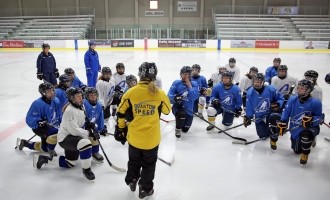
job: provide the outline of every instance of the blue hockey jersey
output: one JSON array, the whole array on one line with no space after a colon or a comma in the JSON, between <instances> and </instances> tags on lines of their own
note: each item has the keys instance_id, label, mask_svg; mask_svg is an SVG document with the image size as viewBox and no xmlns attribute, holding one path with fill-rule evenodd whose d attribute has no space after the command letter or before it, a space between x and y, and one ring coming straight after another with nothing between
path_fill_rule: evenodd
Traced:
<instances>
[{"instance_id":1,"label":"blue hockey jersey","mask_svg":"<svg viewBox=\"0 0 330 200\"><path fill-rule=\"evenodd\" d=\"M62 114L62 109L60 106L60 102L55 96L53 100L52 100L50 104L47 103L40 97L33 102L28 111L26 117L26 122L29 127L33 129L39 128L38 127L38 122L40 121L47 120L49 125L51 125L55 127L55 128L59 128L60 122L61 124Z\"/></svg>"},{"instance_id":2,"label":"blue hockey jersey","mask_svg":"<svg viewBox=\"0 0 330 200\"><path fill-rule=\"evenodd\" d=\"M82 82L81 82L79 78L76 76L75 76L71 85L71 87L82 88L83 86L87 86Z\"/></svg>"},{"instance_id":3,"label":"blue hockey jersey","mask_svg":"<svg viewBox=\"0 0 330 200\"><path fill-rule=\"evenodd\" d=\"M307 102L302 103L299 101L298 96L295 95L290 97L286 105L281 117L281 121L283 121L287 122L290 120L289 128L294 130L290 131L292 138L296 139L304 128L301 125L301 123L303 116L307 115L308 116L312 116L312 123L311 127L317 127L322 121L323 123L324 117L322 114L322 105L321 101L315 98L311 97L306 101Z\"/></svg>"},{"instance_id":4,"label":"blue hockey jersey","mask_svg":"<svg viewBox=\"0 0 330 200\"><path fill-rule=\"evenodd\" d=\"M271 83L272 76L273 77L278 75L277 70L278 69L273 66L271 66L267 68L265 74L265 82L268 82L270 85Z\"/></svg>"},{"instance_id":5,"label":"blue hockey jersey","mask_svg":"<svg viewBox=\"0 0 330 200\"><path fill-rule=\"evenodd\" d=\"M58 99L60 103L60 108L62 109L65 104L68 103L68 98L67 100L66 91L64 89L60 88L56 88L55 90L55 94Z\"/></svg>"},{"instance_id":6,"label":"blue hockey jersey","mask_svg":"<svg viewBox=\"0 0 330 200\"><path fill-rule=\"evenodd\" d=\"M172 84L167 95L169 98L171 103L174 104L174 97L177 95L179 95L183 97L183 104L184 108L188 110L187 114L191 116L193 116L193 111L194 101L199 98L199 95L200 93L198 89L198 85L195 81L191 81L192 88L188 88L182 81L183 80L175 80ZM175 109L177 108L173 106L173 112L176 113Z\"/></svg>"},{"instance_id":7,"label":"blue hockey jersey","mask_svg":"<svg viewBox=\"0 0 330 200\"><path fill-rule=\"evenodd\" d=\"M225 111L230 111L235 113L237 108L238 109L241 108L242 104L242 101L241 92L238 86L233 84L229 89L226 89L223 83L220 83L216 84L212 91L211 98L211 100L215 99L219 99L221 105Z\"/></svg>"},{"instance_id":8,"label":"blue hockey jersey","mask_svg":"<svg viewBox=\"0 0 330 200\"><path fill-rule=\"evenodd\" d=\"M273 86L269 85L268 86L264 86L264 89L260 95L252 86L247 92L246 109L246 116L252 119L254 115L256 119L256 123L260 122L266 116L271 113L271 103L276 102L278 102L280 105L281 108L284 101L284 100L283 96L278 92L276 90Z\"/></svg>"},{"instance_id":9,"label":"blue hockey jersey","mask_svg":"<svg viewBox=\"0 0 330 200\"><path fill-rule=\"evenodd\" d=\"M85 98L83 101L83 102L86 112L87 115L90 121L90 122L94 122L97 126L97 129L99 132L103 130L104 128L104 116L101 104L98 101L97 104L95 106L91 105Z\"/></svg>"}]
</instances>

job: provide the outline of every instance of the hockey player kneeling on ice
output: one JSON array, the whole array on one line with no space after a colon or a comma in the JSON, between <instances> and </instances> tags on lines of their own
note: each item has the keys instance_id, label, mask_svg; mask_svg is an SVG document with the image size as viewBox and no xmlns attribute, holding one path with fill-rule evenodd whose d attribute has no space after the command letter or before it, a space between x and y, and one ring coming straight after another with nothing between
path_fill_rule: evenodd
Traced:
<instances>
[{"instance_id":1,"label":"hockey player kneeling on ice","mask_svg":"<svg viewBox=\"0 0 330 200\"><path fill-rule=\"evenodd\" d=\"M99 95L99 99L103 108L104 116L104 121L107 123L111 115L110 112L110 106L113 101L115 92L115 85L114 80L110 77L112 77L112 72L110 68L108 67L103 67L101 71L102 74L96 84L96 89Z\"/></svg>"},{"instance_id":2,"label":"hockey player kneeling on ice","mask_svg":"<svg viewBox=\"0 0 330 200\"><path fill-rule=\"evenodd\" d=\"M277 125L278 129L277 134L272 135L271 139L276 148L277 136L278 135L282 136L287 128L287 123L290 121L291 147L296 154L300 154L300 164L306 164L307 162L309 153L310 153L313 140L320 132L320 124L322 124L324 120L324 116L322 113L322 105L321 101L315 98L311 97L311 92L313 89L312 83L308 80L305 79L298 82L297 95L291 96L288 101L279 121L278 120Z\"/></svg>"},{"instance_id":3,"label":"hockey player kneeling on ice","mask_svg":"<svg viewBox=\"0 0 330 200\"><path fill-rule=\"evenodd\" d=\"M41 95L41 97L34 101L31 106L26 116L26 121L27 125L31 128L34 133L41 138L41 142L31 142L27 140L23 139L17 139L17 146L21 151L24 147L41 152L48 152L50 157L48 158L52 159L56 154L54 150L57 143L57 138L58 128L62 117L62 113L59 100L55 97L54 86L47 82L39 85L39 92Z\"/></svg>"},{"instance_id":4,"label":"hockey player kneeling on ice","mask_svg":"<svg viewBox=\"0 0 330 200\"><path fill-rule=\"evenodd\" d=\"M96 131L105 136L107 133L107 128L104 124L104 118L103 113L102 106L98 101L98 93L96 89L92 87L87 87L85 91L85 98L83 102L85 108L86 114L90 122L94 123L96 126ZM93 137L89 138L92 144L92 155L93 159L99 162L103 162L104 158L103 157L99 152L99 145L98 141L93 139Z\"/></svg>"},{"instance_id":5,"label":"hockey player kneeling on ice","mask_svg":"<svg viewBox=\"0 0 330 200\"><path fill-rule=\"evenodd\" d=\"M284 98L284 102L282 106L284 108L287 101L291 95L294 89L298 82L298 79L288 75L288 67L285 65L280 65L278 68L278 75L273 77L271 80L271 85L275 87L278 92L282 94Z\"/></svg>"},{"instance_id":6,"label":"hockey player kneeling on ice","mask_svg":"<svg viewBox=\"0 0 330 200\"><path fill-rule=\"evenodd\" d=\"M270 136L271 132L269 124L270 118L271 113L280 113L282 104L284 100L283 96L279 93L276 90L273 86L269 85L264 85L265 81L265 77L262 73L258 73L253 79L253 87L249 89L247 93L246 108L246 114L244 117L244 127L251 125L251 121L254 116L255 118L255 124L257 133L260 138L265 138Z\"/></svg>"},{"instance_id":7,"label":"hockey player kneeling on ice","mask_svg":"<svg viewBox=\"0 0 330 200\"><path fill-rule=\"evenodd\" d=\"M129 157L127 173L125 179L126 184L129 186L133 193L136 189L137 183L139 186L139 198L142 199L146 197L150 197L154 192L154 179L157 159L158 155L158 149L160 142L160 117L161 113L168 115L170 113L171 107L170 102L164 91L160 89L155 85L155 81L157 73L157 66L153 63L143 62L139 68L139 74L140 80L138 84L127 91L123 96L121 102L118 107L117 118L117 124L115 131L115 139L123 144L128 140L129 146L128 151ZM127 126L126 119L126 113L128 112L132 113L132 120Z\"/></svg>"},{"instance_id":8,"label":"hockey player kneeling on ice","mask_svg":"<svg viewBox=\"0 0 330 200\"><path fill-rule=\"evenodd\" d=\"M191 80L191 76L192 68L188 66L183 66L180 71L180 75L181 79L179 80L175 80L172 84L167 94L170 100L173 105L172 109L172 113L174 114L176 122L176 129L175 134L177 138L181 138L181 132L187 132L192 124L193 118L193 108L195 100L198 99L200 93L198 90L198 86L196 82Z\"/></svg>"},{"instance_id":9,"label":"hockey player kneeling on ice","mask_svg":"<svg viewBox=\"0 0 330 200\"><path fill-rule=\"evenodd\" d=\"M215 119L218 114L222 114L223 117L222 124L227 127L232 125L234 117L240 117L242 110L241 105L242 107L242 100L239 87L233 84L233 76L232 72L227 71L222 74L222 83L217 84L213 89L211 96L212 102L210 106L207 111L208 117L208 121L214 125L209 125L206 130L209 131L213 129L215 124Z\"/></svg>"},{"instance_id":10,"label":"hockey player kneeling on ice","mask_svg":"<svg viewBox=\"0 0 330 200\"><path fill-rule=\"evenodd\" d=\"M195 63L192 67L192 80L196 82L198 84L198 88L200 92L200 94L199 98L195 100L194 105L193 112L199 114L197 115L201 118L204 118L203 115L204 106L210 103L210 97L211 89L206 88L208 87L206 80L204 76L200 75L201 68L200 65L196 64Z\"/></svg>"},{"instance_id":11,"label":"hockey player kneeling on ice","mask_svg":"<svg viewBox=\"0 0 330 200\"><path fill-rule=\"evenodd\" d=\"M83 97L81 89L70 87L66 92L69 102L63 114L63 119L60 125L60 128L58 134L58 140L59 144L64 150L65 156L60 156L58 161L54 159L51 161L49 161L48 157L41 155L40 156L36 155L34 158L34 167L39 169L45 164L49 164L58 165L64 168L73 168L76 162L80 156L83 174L86 178L90 180L94 180L95 176L90 167L91 167L92 145L88 137L92 137L96 140L99 139L99 135L95 129L95 124L94 124L88 120L86 122L86 117L83 105Z\"/></svg>"},{"instance_id":12,"label":"hockey player kneeling on ice","mask_svg":"<svg viewBox=\"0 0 330 200\"><path fill-rule=\"evenodd\" d=\"M242 93L242 98L243 108L245 111L246 105L246 97L248 89L250 89L252 87L253 79L258 72L258 68L254 67L251 67L249 71L246 75L241 78L240 82L239 87Z\"/></svg>"},{"instance_id":13,"label":"hockey player kneeling on ice","mask_svg":"<svg viewBox=\"0 0 330 200\"><path fill-rule=\"evenodd\" d=\"M281 62L281 58L274 58L273 62L273 66L268 67L265 72L265 83L266 85L270 85L271 83L271 79L275 76L277 76L278 72L278 67L280 66Z\"/></svg>"},{"instance_id":14,"label":"hockey player kneeling on ice","mask_svg":"<svg viewBox=\"0 0 330 200\"><path fill-rule=\"evenodd\" d=\"M59 99L60 105L61 110L67 102L68 102L66 94L66 90L71 86L71 81L68 75L64 74L62 74L59 78L59 83L56 87L55 89L55 93L56 97Z\"/></svg>"},{"instance_id":15,"label":"hockey player kneeling on ice","mask_svg":"<svg viewBox=\"0 0 330 200\"><path fill-rule=\"evenodd\" d=\"M116 72L113 76L115 84L115 94L112 103L111 102L112 108L112 116L116 117L117 107L121 100L121 98L123 94L127 87L126 82L125 65L122 63L117 63L116 66Z\"/></svg>"},{"instance_id":16,"label":"hockey player kneeling on ice","mask_svg":"<svg viewBox=\"0 0 330 200\"><path fill-rule=\"evenodd\" d=\"M77 87L83 90L84 91L87 86L87 85L82 82L81 81L75 74L75 71L71 68L66 68L64 71L65 74L68 75L72 83L71 82L71 87Z\"/></svg>"},{"instance_id":17,"label":"hockey player kneeling on ice","mask_svg":"<svg viewBox=\"0 0 330 200\"><path fill-rule=\"evenodd\" d=\"M226 71L228 71L232 73L233 75L233 80L232 82L237 85L239 85L240 77L240 69L237 65L236 67L236 60L235 58L231 58L229 59L229 63L226 67Z\"/></svg>"},{"instance_id":18,"label":"hockey player kneeling on ice","mask_svg":"<svg viewBox=\"0 0 330 200\"><path fill-rule=\"evenodd\" d=\"M309 70L304 73L305 79L310 80L314 88L311 93L311 96L318 99L322 102L323 100L323 93L322 88L318 86L317 81L319 75L318 72L317 72L313 70Z\"/></svg>"}]
</instances>

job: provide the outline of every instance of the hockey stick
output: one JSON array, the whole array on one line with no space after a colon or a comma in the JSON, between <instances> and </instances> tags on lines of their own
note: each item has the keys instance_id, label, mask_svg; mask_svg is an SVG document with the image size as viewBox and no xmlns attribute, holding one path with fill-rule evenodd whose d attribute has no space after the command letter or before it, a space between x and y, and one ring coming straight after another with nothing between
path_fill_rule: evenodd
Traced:
<instances>
[{"instance_id":1,"label":"hockey stick","mask_svg":"<svg viewBox=\"0 0 330 200\"><path fill-rule=\"evenodd\" d=\"M324 138L324 140L330 142L330 139L328 138Z\"/></svg>"},{"instance_id":2,"label":"hockey stick","mask_svg":"<svg viewBox=\"0 0 330 200\"><path fill-rule=\"evenodd\" d=\"M229 134L225 131L216 126L212 124L208 121L202 118L199 118L210 125L214 126L215 128L221 131L228 136L236 140L240 140L246 142L247 142L247 140L243 138L235 137ZM199 117L198 115L191 111L187 109L184 109L187 111L198 117Z\"/></svg>"},{"instance_id":3,"label":"hockey stick","mask_svg":"<svg viewBox=\"0 0 330 200\"><path fill-rule=\"evenodd\" d=\"M26 141L28 141L28 142L33 139L36 135L34 135ZM19 144L16 144L15 150L16 149L17 149Z\"/></svg>"},{"instance_id":4,"label":"hockey stick","mask_svg":"<svg viewBox=\"0 0 330 200\"><path fill-rule=\"evenodd\" d=\"M250 144L263 140L267 139L269 136L265 137L263 137L258 139L247 142L237 141L233 141L232 144L239 144L246 145ZM301 126L297 126L291 129L286 130L286 132L289 132Z\"/></svg>"},{"instance_id":5,"label":"hockey stick","mask_svg":"<svg viewBox=\"0 0 330 200\"><path fill-rule=\"evenodd\" d=\"M100 141L98 140L97 140L105 157L110 167L120 172L126 172L126 169L120 168L112 164L108 158L107 154L106 154Z\"/></svg>"},{"instance_id":6,"label":"hockey stick","mask_svg":"<svg viewBox=\"0 0 330 200\"><path fill-rule=\"evenodd\" d=\"M326 124L328 123L323 122L322 124L326 125L329 129L330 127L330 125Z\"/></svg>"},{"instance_id":7,"label":"hockey stick","mask_svg":"<svg viewBox=\"0 0 330 200\"><path fill-rule=\"evenodd\" d=\"M168 162L163 159L159 157L157 159L169 166L173 165L172 164L172 162ZM114 136L114 134L112 133L108 133L106 134ZM104 152L103 152L106 158L107 158L107 157ZM101 147L101 144L100 145Z\"/></svg>"},{"instance_id":8,"label":"hockey stick","mask_svg":"<svg viewBox=\"0 0 330 200\"><path fill-rule=\"evenodd\" d=\"M157 159L164 163L165 164L169 166L172 166L172 162L168 162L163 159L159 157Z\"/></svg>"},{"instance_id":9,"label":"hockey stick","mask_svg":"<svg viewBox=\"0 0 330 200\"><path fill-rule=\"evenodd\" d=\"M101 144L100 140L98 138L97 140L105 157L110 167L120 172L126 172L126 169L120 168L112 164L109 159L104 150L102 145ZM91 123L86 113L86 111L83 107L83 109L85 116L85 120L89 123Z\"/></svg>"}]
</instances>

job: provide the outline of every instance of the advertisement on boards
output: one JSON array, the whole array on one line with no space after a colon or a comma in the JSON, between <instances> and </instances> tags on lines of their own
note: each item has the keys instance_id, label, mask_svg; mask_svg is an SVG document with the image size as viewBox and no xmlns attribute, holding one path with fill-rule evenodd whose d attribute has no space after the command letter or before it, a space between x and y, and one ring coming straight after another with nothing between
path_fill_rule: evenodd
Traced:
<instances>
[{"instance_id":1,"label":"advertisement on boards","mask_svg":"<svg viewBox=\"0 0 330 200\"><path fill-rule=\"evenodd\" d=\"M278 49L279 47L279 41L262 40L256 40L255 43L255 48L273 48Z\"/></svg>"}]
</instances>

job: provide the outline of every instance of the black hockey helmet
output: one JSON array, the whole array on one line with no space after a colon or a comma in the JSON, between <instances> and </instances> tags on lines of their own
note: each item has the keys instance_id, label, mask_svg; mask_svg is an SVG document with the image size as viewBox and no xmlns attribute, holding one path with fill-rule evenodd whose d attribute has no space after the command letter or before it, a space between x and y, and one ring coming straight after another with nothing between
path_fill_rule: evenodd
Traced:
<instances>
[{"instance_id":1,"label":"black hockey helmet","mask_svg":"<svg viewBox=\"0 0 330 200\"><path fill-rule=\"evenodd\" d=\"M250 68L250 73L252 71L256 73L258 73L258 68L253 66L253 67Z\"/></svg>"},{"instance_id":2,"label":"black hockey helmet","mask_svg":"<svg viewBox=\"0 0 330 200\"><path fill-rule=\"evenodd\" d=\"M64 71L64 73L68 75L73 74L76 72L71 68L66 68Z\"/></svg>"},{"instance_id":3,"label":"black hockey helmet","mask_svg":"<svg viewBox=\"0 0 330 200\"><path fill-rule=\"evenodd\" d=\"M40 94L44 97L46 96L46 91L50 89L54 91L55 90L53 85L52 84L48 82L43 82L45 83L41 83L39 86L38 90Z\"/></svg>"},{"instance_id":4,"label":"black hockey helmet","mask_svg":"<svg viewBox=\"0 0 330 200\"><path fill-rule=\"evenodd\" d=\"M260 73L257 73L253 78L253 88L257 89L261 89L263 86L265 81L265 77L264 74ZM256 81L258 80L262 81L261 87L260 85L255 85L255 81Z\"/></svg>"},{"instance_id":5,"label":"black hockey helmet","mask_svg":"<svg viewBox=\"0 0 330 200\"><path fill-rule=\"evenodd\" d=\"M152 81L156 80L156 78L158 71L157 67L154 62L144 62L140 65L138 75L140 78L144 78L151 79Z\"/></svg>"},{"instance_id":6,"label":"black hockey helmet","mask_svg":"<svg viewBox=\"0 0 330 200\"><path fill-rule=\"evenodd\" d=\"M329 84L330 84L330 73L328 73L325 77L325 82Z\"/></svg>"},{"instance_id":7,"label":"black hockey helmet","mask_svg":"<svg viewBox=\"0 0 330 200\"><path fill-rule=\"evenodd\" d=\"M135 83L137 83L137 78L133 75L131 74L126 76L126 82L128 86L129 84L130 88L132 84L135 80Z\"/></svg>"},{"instance_id":8,"label":"black hockey helmet","mask_svg":"<svg viewBox=\"0 0 330 200\"><path fill-rule=\"evenodd\" d=\"M117 63L116 66L116 70L119 68L123 67L124 69L125 67L123 63Z\"/></svg>"},{"instance_id":9,"label":"black hockey helmet","mask_svg":"<svg viewBox=\"0 0 330 200\"><path fill-rule=\"evenodd\" d=\"M84 95L86 100L90 102L91 102L89 98L89 95L92 94L96 94L97 98L99 96L98 91L97 92L96 88L92 87L87 87L86 89L85 87ZM93 102L91 103L95 103L97 102Z\"/></svg>"},{"instance_id":10,"label":"black hockey helmet","mask_svg":"<svg viewBox=\"0 0 330 200\"><path fill-rule=\"evenodd\" d=\"M68 99L68 101L72 104L76 105L75 101L73 100L75 100L75 96L76 94L80 94L83 95L83 93L81 89L79 88L73 87L71 87L66 90L66 95Z\"/></svg>"},{"instance_id":11,"label":"black hockey helmet","mask_svg":"<svg viewBox=\"0 0 330 200\"><path fill-rule=\"evenodd\" d=\"M68 75L66 74L62 74L59 78L59 83L61 84L65 84L67 82L71 82L71 81Z\"/></svg>"},{"instance_id":12,"label":"black hockey helmet","mask_svg":"<svg viewBox=\"0 0 330 200\"><path fill-rule=\"evenodd\" d=\"M273 62L276 62L281 63L281 58L274 58Z\"/></svg>"},{"instance_id":13,"label":"black hockey helmet","mask_svg":"<svg viewBox=\"0 0 330 200\"><path fill-rule=\"evenodd\" d=\"M229 61L229 63L236 63L236 59L234 58L230 58Z\"/></svg>"},{"instance_id":14,"label":"black hockey helmet","mask_svg":"<svg viewBox=\"0 0 330 200\"><path fill-rule=\"evenodd\" d=\"M233 72L229 71L226 71L222 73L222 77L228 77L232 79L233 79Z\"/></svg>"},{"instance_id":15,"label":"black hockey helmet","mask_svg":"<svg viewBox=\"0 0 330 200\"><path fill-rule=\"evenodd\" d=\"M189 76L191 74L192 70L193 69L189 66L183 66L180 71L180 75L184 73L189 73Z\"/></svg>"},{"instance_id":16,"label":"black hockey helmet","mask_svg":"<svg viewBox=\"0 0 330 200\"><path fill-rule=\"evenodd\" d=\"M50 48L50 45L48 43L44 43L41 45L42 49L49 48Z\"/></svg>"},{"instance_id":17,"label":"black hockey helmet","mask_svg":"<svg viewBox=\"0 0 330 200\"><path fill-rule=\"evenodd\" d=\"M110 68L106 66L104 68L103 66L101 72L103 76L104 75L107 73L113 74L112 73L112 72Z\"/></svg>"},{"instance_id":18,"label":"black hockey helmet","mask_svg":"<svg viewBox=\"0 0 330 200\"><path fill-rule=\"evenodd\" d=\"M283 70L287 71L288 69L289 68L285 65L280 65L278 68L278 70Z\"/></svg>"},{"instance_id":19,"label":"black hockey helmet","mask_svg":"<svg viewBox=\"0 0 330 200\"><path fill-rule=\"evenodd\" d=\"M197 69L200 73L201 68L199 64L195 64L194 65L193 64L191 68L193 69Z\"/></svg>"},{"instance_id":20,"label":"black hockey helmet","mask_svg":"<svg viewBox=\"0 0 330 200\"><path fill-rule=\"evenodd\" d=\"M297 92L299 99L306 97L311 93L314 88L314 87L313 83L309 80L305 79L301 80L298 83L298 87L301 86L305 87L306 91L304 94L299 94L299 93L298 89Z\"/></svg>"},{"instance_id":21,"label":"black hockey helmet","mask_svg":"<svg viewBox=\"0 0 330 200\"><path fill-rule=\"evenodd\" d=\"M305 72L304 75L306 77L310 77L316 80L317 80L317 79L319 75L317 74L319 73L313 70L309 70Z\"/></svg>"}]
</instances>

